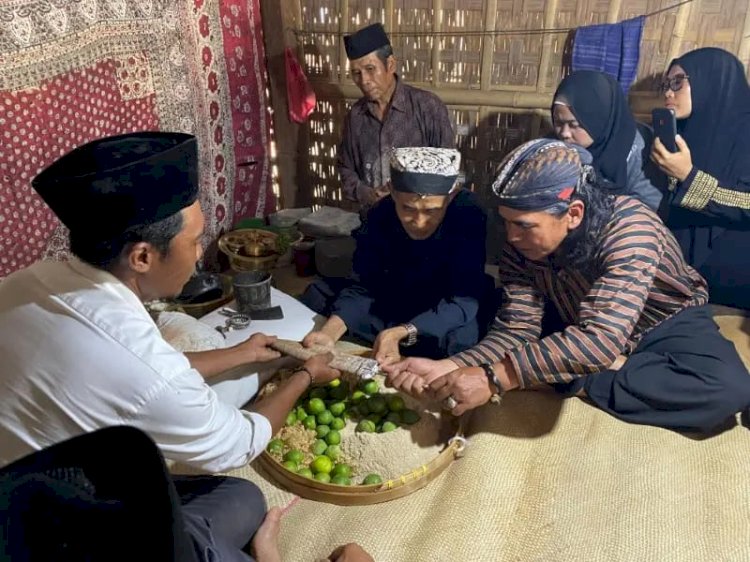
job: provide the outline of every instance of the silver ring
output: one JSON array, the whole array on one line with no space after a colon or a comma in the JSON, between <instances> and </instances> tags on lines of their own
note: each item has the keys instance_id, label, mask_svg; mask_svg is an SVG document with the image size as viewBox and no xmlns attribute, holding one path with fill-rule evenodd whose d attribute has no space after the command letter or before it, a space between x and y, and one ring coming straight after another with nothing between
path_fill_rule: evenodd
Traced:
<instances>
[{"instance_id":1,"label":"silver ring","mask_svg":"<svg viewBox=\"0 0 750 562\"><path fill-rule=\"evenodd\" d=\"M457 407L458 403L454 397L452 396L448 396L444 401L444 405L446 410L452 410Z\"/></svg>"}]
</instances>

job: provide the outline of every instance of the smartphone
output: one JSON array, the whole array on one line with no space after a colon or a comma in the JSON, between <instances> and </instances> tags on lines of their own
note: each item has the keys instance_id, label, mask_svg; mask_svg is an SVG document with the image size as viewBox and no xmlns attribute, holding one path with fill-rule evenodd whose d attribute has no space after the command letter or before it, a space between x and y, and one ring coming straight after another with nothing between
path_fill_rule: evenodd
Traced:
<instances>
[{"instance_id":1,"label":"smartphone","mask_svg":"<svg viewBox=\"0 0 750 562\"><path fill-rule=\"evenodd\" d=\"M675 139L677 132L676 118L673 110L665 108L657 108L652 110L652 124L654 133L669 152L677 152L677 148Z\"/></svg>"}]
</instances>

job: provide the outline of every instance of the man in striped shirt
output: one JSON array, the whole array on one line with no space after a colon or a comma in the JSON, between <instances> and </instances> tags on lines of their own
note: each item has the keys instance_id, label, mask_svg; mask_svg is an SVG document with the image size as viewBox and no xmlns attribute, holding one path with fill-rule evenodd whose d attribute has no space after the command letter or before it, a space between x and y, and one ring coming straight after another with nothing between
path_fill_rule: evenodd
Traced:
<instances>
[{"instance_id":1,"label":"man in striped shirt","mask_svg":"<svg viewBox=\"0 0 750 562\"><path fill-rule=\"evenodd\" d=\"M603 410L626 421L688 431L712 431L750 404L750 377L731 342L722 337L712 319L705 280L684 261L679 245L657 216L639 201L626 196L614 197L597 187L587 151L554 140L538 139L519 147L505 159L493 187L506 228L508 244L499 266L504 300L490 333L476 346L440 362L412 358L386 369L393 386L416 395L430 392L457 415L483 404L509 390L549 384L566 393L585 396ZM559 315L557 326L542 335L542 322L546 303Z\"/></svg>"}]
</instances>

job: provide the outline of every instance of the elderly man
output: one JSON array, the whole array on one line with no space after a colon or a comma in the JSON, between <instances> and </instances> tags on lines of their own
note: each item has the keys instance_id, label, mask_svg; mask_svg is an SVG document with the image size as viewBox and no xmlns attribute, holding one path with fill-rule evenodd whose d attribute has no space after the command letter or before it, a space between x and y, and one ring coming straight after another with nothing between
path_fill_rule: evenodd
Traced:
<instances>
[{"instance_id":1,"label":"elderly man","mask_svg":"<svg viewBox=\"0 0 750 562\"><path fill-rule=\"evenodd\" d=\"M391 169L392 193L372 208L366 222L355 233L357 245L354 257L354 284L342 291L327 310L317 311L330 317L320 331L309 334L304 341L307 346L314 343L330 346L345 334L373 344L374 356L383 364L399 360L401 351L438 358L466 349L477 342L487 323L479 312L481 302L485 310L493 305L483 302L492 297L494 286L490 277L484 273L485 257L486 216L473 194L458 187L457 180L461 155L456 149L422 148L395 148L391 153Z\"/></svg>"},{"instance_id":2,"label":"elderly man","mask_svg":"<svg viewBox=\"0 0 750 562\"><path fill-rule=\"evenodd\" d=\"M522 145L507 157L493 186L507 230L508 245L499 266L505 300L489 333L477 346L439 362L414 358L390 367L393 385L419 395L428 388L457 415L497 398L508 390L552 384L564 392L585 396L600 408L623 420L679 430L709 432L722 426L732 415L750 406L750 377L731 342L721 336L708 308L705 280L685 262L676 240L656 215L641 203L627 196L612 197L596 186L588 152L558 141L541 139ZM545 338L539 332L546 300L554 304L563 322Z\"/></svg>"},{"instance_id":3,"label":"elderly man","mask_svg":"<svg viewBox=\"0 0 750 562\"><path fill-rule=\"evenodd\" d=\"M268 347L273 338L258 334L233 348L183 355L165 342L142 302L178 295L202 253L203 216L198 201L197 147L195 138L187 134L145 132L100 139L75 149L41 172L33 181L34 188L70 230L71 251L76 257L67 262L41 262L8 277L0 286L0 465L6 464L36 450L105 426L130 425L147 432L167 458L211 472L241 467L261 453L299 396L313 383L324 383L338 376L323 357L313 358L278 391L246 412L221 402L204 379L240 364L273 359L279 355ZM250 482L234 479L183 479L177 483L189 513L199 559L249 560L241 550L261 522L265 507L259 491Z\"/></svg>"},{"instance_id":4,"label":"elderly man","mask_svg":"<svg viewBox=\"0 0 750 562\"><path fill-rule=\"evenodd\" d=\"M390 175L388 156L391 148L404 147L455 147L455 138L447 108L438 97L431 93L404 84L396 73L396 62L388 37L379 22L344 38L352 78L364 96L354 104L344 122L343 136L338 149L337 167L340 175L345 196L366 208L387 194Z\"/></svg>"}]
</instances>

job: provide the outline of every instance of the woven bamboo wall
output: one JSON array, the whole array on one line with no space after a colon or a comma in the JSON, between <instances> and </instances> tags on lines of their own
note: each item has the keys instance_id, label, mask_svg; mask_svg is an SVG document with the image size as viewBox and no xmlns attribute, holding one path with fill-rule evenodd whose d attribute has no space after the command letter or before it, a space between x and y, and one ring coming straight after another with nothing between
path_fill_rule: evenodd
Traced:
<instances>
[{"instance_id":1,"label":"woven bamboo wall","mask_svg":"<svg viewBox=\"0 0 750 562\"><path fill-rule=\"evenodd\" d=\"M678 0L295 0L294 32L285 34L286 41L296 46L318 96L318 106L300 140L279 138L277 143L293 142L298 148L296 157L307 160L308 177L298 176L296 203L344 205L334 161L345 113L360 94L350 79L341 35L377 21L383 22L391 37L401 76L407 83L436 92L448 104L456 126L458 146L463 154L468 185L483 196L490 181L491 171L507 152L522 142L550 131L548 117L552 93L567 70L563 67L570 47L570 28L596 23L615 22L648 13L662 11L647 18L642 40L638 79L631 93L631 104L638 118L646 120L651 108L658 103L653 87L672 57L701 46L718 46L737 54L747 68L750 57L750 0L693 0L675 6ZM557 31L541 33L541 28ZM486 33L496 29L506 33Z\"/></svg>"}]
</instances>

